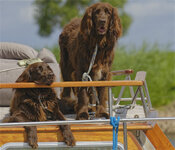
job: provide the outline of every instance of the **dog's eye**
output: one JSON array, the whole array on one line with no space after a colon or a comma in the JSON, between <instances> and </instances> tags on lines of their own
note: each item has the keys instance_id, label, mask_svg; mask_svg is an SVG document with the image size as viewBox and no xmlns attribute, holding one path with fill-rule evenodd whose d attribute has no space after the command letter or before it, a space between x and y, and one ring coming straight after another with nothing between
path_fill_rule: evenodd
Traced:
<instances>
[{"instance_id":1,"label":"dog's eye","mask_svg":"<svg viewBox=\"0 0 175 150\"><path fill-rule=\"evenodd\" d=\"M100 13L100 9L98 9L94 12L97 14L99 14Z\"/></svg>"},{"instance_id":2,"label":"dog's eye","mask_svg":"<svg viewBox=\"0 0 175 150\"><path fill-rule=\"evenodd\" d=\"M43 67L41 66L39 66L39 70L42 72L43 71Z\"/></svg>"},{"instance_id":3,"label":"dog's eye","mask_svg":"<svg viewBox=\"0 0 175 150\"><path fill-rule=\"evenodd\" d=\"M52 72L54 71L49 67L51 66L47 66L47 69Z\"/></svg>"},{"instance_id":4,"label":"dog's eye","mask_svg":"<svg viewBox=\"0 0 175 150\"><path fill-rule=\"evenodd\" d=\"M110 14L109 10L106 8L104 9L106 10L104 10L106 14Z\"/></svg>"}]
</instances>

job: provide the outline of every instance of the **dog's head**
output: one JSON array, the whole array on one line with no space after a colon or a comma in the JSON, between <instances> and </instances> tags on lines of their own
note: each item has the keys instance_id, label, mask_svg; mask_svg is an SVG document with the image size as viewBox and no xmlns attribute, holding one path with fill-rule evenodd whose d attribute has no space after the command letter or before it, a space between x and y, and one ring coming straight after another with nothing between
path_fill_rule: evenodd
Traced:
<instances>
[{"instance_id":1,"label":"dog's head","mask_svg":"<svg viewBox=\"0 0 175 150\"><path fill-rule=\"evenodd\" d=\"M105 35L108 33L106 32L111 32L116 38L120 37L122 30L121 24L120 21L118 14L117 9L111 6L110 4L106 3L97 3L87 8L87 9L83 17L81 24L81 29L80 29L82 33L86 34L90 34L93 29L95 31L97 35Z\"/></svg>"},{"instance_id":2,"label":"dog's head","mask_svg":"<svg viewBox=\"0 0 175 150\"><path fill-rule=\"evenodd\" d=\"M48 85L52 84L55 80L55 76L52 70L48 64L43 62L38 62L33 64L32 64L27 67L17 80L16 82L35 82L37 84L44 85Z\"/></svg>"}]
</instances>

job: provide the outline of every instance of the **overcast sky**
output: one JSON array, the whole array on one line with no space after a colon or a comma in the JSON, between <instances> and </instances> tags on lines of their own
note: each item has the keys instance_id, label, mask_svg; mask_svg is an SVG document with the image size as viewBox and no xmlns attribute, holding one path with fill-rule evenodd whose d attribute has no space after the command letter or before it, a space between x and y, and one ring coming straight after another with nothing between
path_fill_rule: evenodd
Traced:
<instances>
[{"instance_id":1,"label":"overcast sky","mask_svg":"<svg viewBox=\"0 0 175 150\"><path fill-rule=\"evenodd\" d=\"M126 12L130 14L133 20L128 33L125 37L121 38L118 45L126 45L128 48L134 45L138 47L142 45L143 41L145 41L150 44L154 44L155 42L162 46L170 45L171 50L175 51L175 0L129 0L125 7ZM40 49L47 46L52 46L57 43L59 34L60 34L60 29L55 30L53 34L49 37L45 38L39 36L37 32L38 32L38 27L35 23L33 15L34 15L34 7L32 4L33 0L0 0L0 41L15 42L24 44Z\"/></svg>"}]
</instances>

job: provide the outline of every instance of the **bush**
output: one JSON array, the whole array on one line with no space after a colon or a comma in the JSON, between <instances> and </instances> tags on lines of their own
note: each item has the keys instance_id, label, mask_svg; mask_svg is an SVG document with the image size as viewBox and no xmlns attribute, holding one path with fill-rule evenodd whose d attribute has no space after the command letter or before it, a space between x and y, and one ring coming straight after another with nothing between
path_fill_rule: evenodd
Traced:
<instances>
[{"instance_id":1,"label":"bush","mask_svg":"<svg viewBox=\"0 0 175 150\"><path fill-rule=\"evenodd\" d=\"M175 100L175 52L170 51L165 49L161 49L157 46L155 45L149 48L145 43L140 49L141 50L132 50L126 51L124 47L121 47L116 51L115 56L115 60L113 64L113 70L132 69L134 70L134 74L130 77L134 80L137 71L146 71L147 73L146 79L151 100L153 106L156 107L168 104L169 103L174 100ZM116 96L119 92L118 88L117 88L113 90ZM125 79L123 78L115 77L114 79ZM128 93L125 93L125 96L128 96Z\"/></svg>"}]
</instances>

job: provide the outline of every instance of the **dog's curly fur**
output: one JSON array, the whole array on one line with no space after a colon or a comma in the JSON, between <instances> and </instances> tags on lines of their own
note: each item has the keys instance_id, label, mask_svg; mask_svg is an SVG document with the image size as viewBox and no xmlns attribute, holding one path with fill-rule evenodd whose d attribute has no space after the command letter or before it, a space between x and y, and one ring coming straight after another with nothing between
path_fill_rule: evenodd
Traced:
<instances>
[{"instance_id":1,"label":"dog's curly fur","mask_svg":"<svg viewBox=\"0 0 175 150\"><path fill-rule=\"evenodd\" d=\"M114 47L117 40L121 36L122 29L119 17L116 8L112 7L109 3L96 3L89 7L86 11L82 19L73 19L70 23L65 26L59 38L59 43L61 51L61 55L60 64L62 75L64 81L81 81L83 73L88 71L89 66L94 50L97 44L98 50L97 55L94 64L90 73L91 79L96 81L103 80L110 80L111 76L110 71L114 56ZM86 88L79 88L77 95L78 99L77 110L77 119L88 119L88 107L89 99L92 104L94 100L91 95L87 92ZM100 103L97 108L96 115L98 117L104 117L108 118L109 116L106 111L107 89L108 88L100 87L96 88L98 96ZM70 98L71 88L64 88L62 94L62 99L69 101L68 105L75 101L70 102Z\"/></svg>"},{"instance_id":2,"label":"dog's curly fur","mask_svg":"<svg viewBox=\"0 0 175 150\"><path fill-rule=\"evenodd\" d=\"M53 88L30 88L26 89L15 89L13 98L12 99L10 107L10 116L4 119L3 122L27 122L36 121L57 120L65 120L65 119L62 113L59 109L58 100L56 93ZM45 85L49 85L53 83L55 79L55 76L52 70L49 65L43 62L40 62L32 64L31 65L27 67L17 80L16 82L35 82L36 84ZM26 126L25 128L27 135L27 141L32 148L36 148L38 147L37 142L37 131L35 126L29 127ZM62 132L65 143L70 146L74 146L75 144L75 140L69 126L67 125L62 125L61 124L60 129Z\"/></svg>"}]
</instances>

